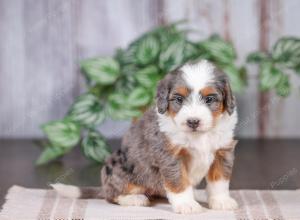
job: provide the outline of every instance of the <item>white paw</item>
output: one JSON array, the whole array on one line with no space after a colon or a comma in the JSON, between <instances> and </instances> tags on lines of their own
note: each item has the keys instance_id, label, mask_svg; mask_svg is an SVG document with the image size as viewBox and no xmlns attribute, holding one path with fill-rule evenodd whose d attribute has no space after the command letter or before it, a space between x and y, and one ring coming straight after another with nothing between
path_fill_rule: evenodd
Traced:
<instances>
[{"instance_id":1,"label":"white paw","mask_svg":"<svg viewBox=\"0 0 300 220\"><path fill-rule=\"evenodd\" d=\"M234 210L238 208L238 204L237 203L234 199L229 196L221 196L219 197L213 197L209 198L209 208L217 210Z\"/></svg>"},{"instance_id":2,"label":"white paw","mask_svg":"<svg viewBox=\"0 0 300 220\"><path fill-rule=\"evenodd\" d=\"M174 212L182 214L199 213L203 211L202 208L202 207L199 203L194 200L190 200L192 201L189 201L173 204L172 205Z\"/></svg>"},{"instance_id":3,"label":"white paw","mask_svg":"<svg viewBox=\"0 0 300 220\"><path fill-rule=\"evenodd\" d=\"M150 205L150 201L149 200L145 195L141 194L132 194L130 195L121 195L117 197L117 203L123 206L148 206Z\"/></svg>"}]
</instances>

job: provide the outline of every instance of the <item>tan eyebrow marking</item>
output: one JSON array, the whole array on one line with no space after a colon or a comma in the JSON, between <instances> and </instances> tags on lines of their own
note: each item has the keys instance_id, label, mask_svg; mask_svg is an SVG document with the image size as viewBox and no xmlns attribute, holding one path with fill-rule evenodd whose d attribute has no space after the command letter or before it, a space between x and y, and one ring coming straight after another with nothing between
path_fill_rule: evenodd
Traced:
<instances>
[{"instance_id":1,"label":"tan eyebrow marking","mask_svg":"<svg viewBox=\"0 0 300 220\"><path fill-rule=\"evenodd\" d=\"M188 96L190 92L188 88L183 86L181 87L176 88L176 90L175 90L177 94L179 94L183 96L183 97L187 97Z\"/></svg>"},{"instance_id":2,"label":"tan eyebrow marking","mask_svg":"<svg viewBox=\"0 0 300 220\"><path fill-rule=\"evenodd\" d=\"M211 86L207 86L209 87L206 87L200 90L200 94L203 96L206 96L210 94L216 94L217 92L216 88Z\"/></svg>"}]
</instances>

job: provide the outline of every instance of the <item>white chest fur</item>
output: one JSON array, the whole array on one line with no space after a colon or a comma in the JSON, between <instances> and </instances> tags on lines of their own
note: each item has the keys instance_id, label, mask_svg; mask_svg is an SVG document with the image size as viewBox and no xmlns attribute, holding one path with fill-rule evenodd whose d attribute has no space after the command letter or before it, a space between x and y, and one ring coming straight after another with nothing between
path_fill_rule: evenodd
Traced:
<instances>
[{"instance_id":1,"label":"white chest fur","mask_svg":"<svg viewBox=\"0 0 300 220\"><path fill-rule=\"evenodd\" d=\"M195 149L190 149L189 151L192 157L191 156L191 161L189 161L189 168L188 172L189 176L189 179L192 185L195 186L200 183L203 178L207 173L214 159L214 154L211 152L204 151L200 151Z\"/></svg>"},{"instance_id":2,"label":"white chest fur","mask_svg":"<svg viewBox=\"0 0 300 220\"><path fill-rule=\"evenodd\" d=\"M223 143L227 144L231 142L232 137L227 140L220 139L216 133L212 137L212 133L209 132L200 136L187 136L186 146L184 145L188 150L191 156L191 159L188 164L188 171L191 184L194 186L200 183L203 178L207 174L210 167L214 160L215 151L223 146Z\"/></svg>"},{"instance_id":3,"label":"white chest fur","mask_svg":"<svg viewBox=\"0 0 300 220\"><path fill-rule=\"evenodd\" d=\"M189 174L190 180L193 185L197 185L207 173L214 159L214 155L216 151L221 148L225 147L230 144L233 139L233 134L235 126L237 122L237 114L235 110L234 113L230 116L227 114L222 116L217 123L217 125L209 131L201 134L197 134L182 132L174 123L169 117L159 115L159 121L160 130L164 132L168 136L170 141L175 145L180 146L187 148L191 155L191 160L189 164Z\"/></svg>"}]
</instances>

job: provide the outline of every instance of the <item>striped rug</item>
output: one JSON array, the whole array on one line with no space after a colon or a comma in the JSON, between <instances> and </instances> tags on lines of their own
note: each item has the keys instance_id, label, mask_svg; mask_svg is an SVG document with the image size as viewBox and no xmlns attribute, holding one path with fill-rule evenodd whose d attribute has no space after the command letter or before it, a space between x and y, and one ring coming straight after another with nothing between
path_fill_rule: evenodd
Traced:
<instances>
[{"instance_id":1,"label":"striped rug","mask_svg":"<svg viewBox=\"0 0 300 220\"><path fill-rule=\"evenodd\" d=\"M239 210L233 211L216 211L207 209L201 214L181 215L173 213L169 204L165 202L157 202L150 207L123 207L105 202L104 200L81 200L69 199L58 196L54 191L50 190L24 188L19 186L14 186L10 188L6 197L6 201L0 213L0 220L66 220L115 220L160 219L175 220L179 219L194 220L229 220L233 219L244 220L265 220L269 219L278 220L300 220L300 190L290 191L275 191L241 190L231 191L231 195L236 199L240 206ZM206 196L203 190L196 191L196 198L204 207L207 206L206 202Z\"/></svg>"}]
</instances>

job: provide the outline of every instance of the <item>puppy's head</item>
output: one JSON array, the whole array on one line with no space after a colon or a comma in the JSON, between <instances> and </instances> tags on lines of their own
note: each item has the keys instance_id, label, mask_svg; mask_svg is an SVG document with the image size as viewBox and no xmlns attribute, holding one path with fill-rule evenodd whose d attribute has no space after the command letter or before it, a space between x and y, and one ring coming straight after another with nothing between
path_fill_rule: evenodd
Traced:
<instances>
[{"instance_id":1,"label":"puppy's head","mask_svg":"<svg viewBox=\"0 0 300 220\"><path fill-rule=\"evenodd\" d=\"M204 60L196 63L187 63L180 68L166 75L164 79L160 81L157 91L157 99L156 101L158 113L170 118L180 130L187 132L204 132L209 130L216 125L219 118L224 114L232 114L235 107L235 103L227 76L222 72L218 70L215 66L207 61Z\"/></svg>"}]
</instances>

